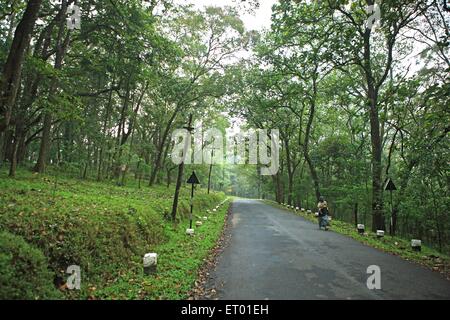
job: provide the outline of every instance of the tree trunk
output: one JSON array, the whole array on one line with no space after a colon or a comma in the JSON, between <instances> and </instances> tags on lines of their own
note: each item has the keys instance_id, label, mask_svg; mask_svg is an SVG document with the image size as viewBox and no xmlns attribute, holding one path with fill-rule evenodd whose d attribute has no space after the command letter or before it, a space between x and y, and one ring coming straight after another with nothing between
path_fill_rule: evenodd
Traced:
<instances>
[{"instance_id":1,"label":"tree trunk","mask_svg":"<svg viewBox=\"0 0 450 320\"><path fill-rule=\"evenodd\" d=\"M305 134L304 149L304 156L307 163L313 180L316 197L317 202L321 195L320 191L318 174L312 161L309 154L309 141L313 122L315 114L315 102L317 91L316 82L316 78L313 81L313 96L310 103L310 111L307 125Z\"/></svg>"},{"instance_id":2,"label":"tree trunk","mask_svg":"<svg viewBox=\"0 0 450 320\"><path fill-rule=\"evenodd\" d=\"M354 209L353 213L354 217L354 222L356 228L358 224L358 203L355 203L354 205Z\"/></svg>"},{"instance_id":3,"label":"tree trunk","mask_svg":"<svg viewBox=\"0 0 450 320\"><path fill-rule=\"evenodd\" d=\"M55 70L61 70L66 49L69 43L69 35L63 42L63 38L65 30L65 15L67 8L67 1L63 0L61 8L58 14L59 29L56 41L56 55L54 65ZM52 111L47 110L44 117L43 132L38 160L35 166L34 171L42 174L45 170L46 161L48 154L51 137L52 115ZM57 78L53 78L48 93L49 100L52 96L57 90L58 83Z\"/></svg>"},{"instance_id":4,"label":"tree trunk","mask_svg":"<svg viewBox=\"0 0 450 320\"><path fill-rule=\"evenodd\" d=\"M211 162L209 169L208 179L208 183L207 194L210 194L211 182L211 177L213 165Z\"/></svg>"},{"instance_id":5,"label":"tree trunk","mask_svg":"<svg viewBox=\"0 0 450 320\"><path fill-rule=\"evenodd\" d=\"M380 125L377 104L377 91L369 84L369 97L370 109L369 114L370 120L372 155L372 231L381 230L385 230L385 226L383 214L383 205L382 174L382 166L381 162L382 150L382 144L380 134Z\"/></svg>"},{"instance_id":6,"label":"tree trunk","mask_svg":"<svg viewBox=\"0 0 450 320\"><path fill-rule=\"evenodd\" d=\"M290 205L294 205L293 194L293 179L292 175L288 175L288 204Z\"/></svg>"},{"instance_id":7,"label":"tree trunk","mask_svg":"<svg viewBox=\"0 0 450 320\"><path fill-rule=\"evenodd\" d=\"M82 177L83 180L86 180L89 166L90 166L91 158L91 145L88 139L87 143L88 145L87 147L86 160Z\"/></svg>"},{"instance_id":8,"label":"tree trunk","mask_svg":"<svg viewBox=\"0 0 450 320\"><path fill-rule=\"evenodd\" d=\"M272 175L273 182L275 189L275 196L276 202L280 203L283 202L283 190L282 185L280 179L280 173L279 171L274 175Z\"/></svg>"},{"instance_id":9,"label":"tree trunk","mask_svg":"<svg viewBox=\"0 0 450 320\"><path fill-rule=\"evenodd\" d=\"M5 134L4 132L0 132L0 169L2 168L5 157L4 153L5 139Z\"/></svg>"},{"instance_id":10,"label":"tree trunk","mask_svg":"<svg viewBox=\"0 0 450 320\"><path fill-rule=\"evenodd\" d=\"M41 141L39 154L37 162L34 168L34 172L43 173L45 172L45 167L47 159L48 151L50 143L51 135L52 115L50 112L46 112L44 117L43 132Z\"/></svg>"},{"instance_id":11,"label":"tree trunk","mask_svg":"<svg viewBox=\"0 0 450 320\"><path fill-rule=\"evenodd\" d=\"M10 167L9 176L11 177L15 177L16 173L17 166L18 160L19 145L24 141L24 115L20 114L18 118L16 123L15 130L12 147L12 152L10 160Z\"/></svg>"},{"instance_id":12,"label":"tree trunk","mask_svg":"<svg viewBox=\"0 0 450 320\"><path fill-rule=\"evenodd\" d=\"M169 188L171 183L171 170L169 167L167 170L167 179L166 184L167 188Z\"/></svg>"},{"instance_id":13,"label":"tree trunk","mask_svg":"<svg viewBox=\"0 0 450 320\"><path fill-rule=\"evenodd\" d=\"M42 1L43 0L30 0L27 4L24 14L16 29L11 47L3 69L0 81L0 133L5 131L9 124L11 119L12 109L15 102L19 85L25 52L29 44L34 27Z\"/></svg>"},{"instance_id":14,"label":"tree trunk","mask_svg":"<svg viewBox=\"0 0 450 320\"><path fill-rule=\"evenodd\" d=\"M17 165L17 148L18 150L17 135L14 139L13 148L11 157L10 166L9 177L15 177Z\"/></svg>"},{"instance_id":15,"label":"tree trunk","mask_svg":"<svg viewBox=\"0 0 450 320\"><path fill-rule=\"evenodd\" d=\"M152 172L151 173L149 182L149 186L151 186L155 183L156 177L161 165L161 161L163 156L163 152L166 141L169 134L169 131L176 116L180 110L182 105L178 104L170 118L165 128L164 132L157 150L157 155Z\"/></svg>"},{"instance_id":16,"label":"tree trunk","mask_svg":"<svg viewBox=\"0 0 450 320\"><path fill-rule=\"evenodd\" d=\"M293 164L292 165L290 150L289 145L289 141L288 137L285 136L283 140L285 145L286 157L288 176L288 201L287 201L289 205L293 205L293 197L292 199L293 193L293 177L294 173Z\"/></svg>"},{"instance_id":17,"label":"tree trunk","mask_svg":"<svg viewBox=\"0 0 450 320\"><path fill-rule=\"evenodd\" d=\"M112 91L113 93L112 89L109 93L105 116L103 124L102 132L104 141L105 143L106 137L106 132L109 121L111 111L112 99ZM103 154L104 150L104 146L104 142L100 148L99 155L98 167L97 174L97 181L101 181L102 179ZM115 82L115 78L114 77L112 83L111 87L113 87Z\"/></svg>"},{"instance_id":18,"label":"tree trunk","mask_svg":"<svg viewBox=\"0 0 450 320\"><path fill-rule=\"evenodd\" d=\"M9 161L9 159L11 159L13 140L14 133L12 129L11 128L7 128L9 129L4 133L3 153L3 161Z\"/></svg>"},{"instance_id":19,"label":"tree trunk","mask_svg":"<svg viewBox=\"0 0 450 320\"><path fill-rule=\"evenodd\" d=\"M278 203L282 202L279 199L278 195L277 182L276 175L272 175L271 178L272 176L272 183L274 187L275 201Z\"/></svg>"},{"instance_id":20,"label":"tree trunk","mask_svg":"<svg viewBox=\"0 0 450 320\"><path fill-rule=\"evenodd\" d=\"M182 183L184 168L184 161L179 164L178 169L178 173L175 192L174 197L171 215L172 221L175 222L176 218L176 217L179 195ZM188 126L186 127L190 128L192 123L192 117L193 119L192 113L189 117ZM185 146L184 152L188 150L188 146ZM188 143L189 139L186 139L186 144Z\"/></svg>"},{"instance_id":21,"label":"tree trunk","mask_svg":"<svg viewBox=\"0 0 450 320\"><path fill-rule=\"evenodd\" d=\"M138 180L140 176L140 170L141 160L139 159L136 166L135 175L135 180Z\"/></svg>"},{"instance_id":22,"label":"tree trunk","mask_svg":"<svg viewBox=\"0 0 450 320\"><path fill-rule=\"evenodd\" d=\"M121 162L123 141L126 140L123 136L125 131L124 129L126 122L126 116L128 108L130 96L130 79L128 79L127 84L125 97L124 97L120 115L119 124L117 132L116 139L115 150L113 154L113 173L115 180L120 178L122 163Z\"/></svg>"}]
</instances>

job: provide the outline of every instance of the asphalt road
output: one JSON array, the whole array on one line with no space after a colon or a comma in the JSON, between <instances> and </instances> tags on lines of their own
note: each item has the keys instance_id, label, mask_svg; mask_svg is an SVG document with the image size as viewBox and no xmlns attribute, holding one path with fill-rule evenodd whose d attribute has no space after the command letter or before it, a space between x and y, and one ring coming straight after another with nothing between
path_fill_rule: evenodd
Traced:
<instances>
[{"instance_id":1,"label":"asphalt road","mask_svg":"<svg viewBox=\"0 0 450 320\"><path fill-rule=\"evenodd\" d=\"M208 286L216 288L218 299L264 299L277 300L300 299L450 299L450 282L441 275L426 268L362 244L352 239L334 232L319 230L317 225L284 210L275 208L256 200L238 200L233 203L233 212L229 242L220 256L208 282ZM366 269L371 265L378 265L381 271L381 289L368 290L366 282L369 276Z\"/></svg>"}]
</instances>

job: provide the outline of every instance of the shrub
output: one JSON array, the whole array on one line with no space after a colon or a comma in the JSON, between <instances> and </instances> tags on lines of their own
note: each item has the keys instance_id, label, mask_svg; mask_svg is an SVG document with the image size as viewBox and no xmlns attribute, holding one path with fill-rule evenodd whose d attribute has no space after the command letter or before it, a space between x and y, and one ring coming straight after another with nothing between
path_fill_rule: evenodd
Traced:
<instances>
[{"instance_id":1,"label":"shrub","mask_svg":"<svg viewBox=\"0 0 450 320\"><path fill-rule=\"evenodd\" d=\"M62 297L53 284L53 273L48 270L48 265L47 260L41 251L32 247L21 237L17 236L5 231L0 231L0 299L25 299L29 300L34 299L54 299Z\"/></svg>"}]
</instances>

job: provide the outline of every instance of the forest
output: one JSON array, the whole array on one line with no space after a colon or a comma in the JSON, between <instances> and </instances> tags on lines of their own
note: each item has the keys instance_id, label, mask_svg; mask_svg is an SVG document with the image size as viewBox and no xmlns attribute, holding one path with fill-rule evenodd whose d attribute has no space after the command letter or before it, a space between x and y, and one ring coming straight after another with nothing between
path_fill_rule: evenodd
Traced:
<instances>
[{"instance_id":1,"label":"forest","mask_svg":"<svg viewBox=\"0 0 450 320\"><path fill-rule=\"evenodd\" d=\"M449 4L440 0L370 0L274 1L270 27L259 30L248 30L240 16L257 11L263 0L244 1L234 0L228 5L198 7L175 0L27 0L2 0L0 4L0 200L0 230L18 234L40 248L43 244L21 228L23 220L7 221L8 202L19 182L43 177L49 187L48 195L65 193L66 181L78 184L91 183L144 196L156 189L155 198L170 194L163 213L176 221L178 193L194 169L203 187L216 194L269 200L315 211L318 197L325 196L334 219L354 224L362 223L372 230L386 230L386 234L419 239L443 253L450 253L449 134L450 107ZM172 131L182 128L190 129L197 124L224 132L230 128L279 130L279 170L274 175L260 175L264 164L174 164ZM371 20L367 7L377 5L379 19ZM389 178L395 185L395 191L385 190Z\"/></svg>"}]
</instances>

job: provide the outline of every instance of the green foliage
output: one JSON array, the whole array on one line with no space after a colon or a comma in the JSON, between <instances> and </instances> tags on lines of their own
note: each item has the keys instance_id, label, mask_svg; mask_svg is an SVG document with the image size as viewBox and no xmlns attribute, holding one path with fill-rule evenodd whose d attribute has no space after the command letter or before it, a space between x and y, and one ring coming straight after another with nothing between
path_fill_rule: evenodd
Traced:
<instances>
[{"instance_id":1,"label":"green foliage","mask_svg":"<svg viewBox=\"0 0 450 320\"><path fill-rule=\"evenodd\" d=\"M9 127L0 131L0 228L19 236L43 253L48 260L49 269L61 280L68 264L82 265L85 284L80 292L66 292L66 297L139 298L184 298L195 276L195 270L213 243L222 222L220 215L202 228L205 232L191 239L184 236L183 226L189 213L188 189L182 188L175 227L169 221L172 201L171 192L178 168L171 160L171 132L186 126L190 114L206 128L215 127L223 132L235 122L242 123L242 128L278 129L280 133L280 167L276 176L260 176L261 166L214 165L212 169L212 187L238 196L271 198L302 207L314 207L319 194L326 196L338 228L354 220L353 208L358 207L357 219L368 227L389 229L391 219L397 217L396 235L406 238L416 237L444 252L450 251L449 181L448 177L450 101L448 39L445 16L439 1L387 0L380 2L381 20L371 31L364 26L368 16L365 1L279 1L272 8L272 22L269 30L248 32L240 18L243 12L258 7L260 1L235 1L235 6L206 7L202 9L169 1L108 1L78 0L83 20L81 30L70 30L57 19L66 13L56 1L43 1L22 66L17 69L20 79ZM0 6L0 65L4 65L27 2L22 0L2 2ZM150 250L161 250L161 273L156 280L142 277L140 266L142 255ZM194 205L201 210L209 208L225 196L220 193L207 194L200 189ZM189 165L184 172L194 169L206 186L209 166ZM386 178L392 178L397 186L392 199L381 187ZM23 168L30 168L49 175L31 175ZM10 168L10 180L2 171L7 164Z\"/></svg>"},{"instance_id":2,"label":"green foliage","mask_svg":"<svg viewBox=\"0 0 450 320\"><path fill-rule=\"evenodd\" d=\"M21 237L10 233L6 231L0 231L0 299L4 300L7 299L57 299L63 297L53 285L54 275L48 268L47 259L40 250L30 245Z\"/></svg>"},{"instance_id":3,"label":"green foliage","mask_svg":"<svg viewBox=\"0 0 450 320\"><path fill-rule=\"evenodd\" d=\"M261 190L269 190L269 198L303 207L315 205L319 193L326 197L335 216L345 222L353 222L355 204L358 209L357 218L371 228L394 230L390 222L396 217L396 234L405 237L417 237L444 252L449 252L450 235L448 205L449 194L448 171L448 134L449 128L448 93L448 46L443 46L445 20L441 7L435 2L405 0L401 1L384 1L380 6L382 19L379 24L369 31L364 25L368 17L365 1L281 1L272 8L272 22L270 30L259 35L252 44L255 56L226 70L232 83L231 113L246 120L253 127L276 128L280 129L280 170L275 178L262 180ZM240 184L244 189L259 182L256 171L252 174L242 175ZM390 193L381 190L387 178L393 179L397 186L391 201ZM405 58L419 42L426 47L419 56ZM403 29L414 30L415 38L399 36ZM412 59L417 64L414 71L410 64Z\"/></svg>"},{"instance_id":4,"label":"green foliage","mask_svg":"<svg viewBox=\"0 0 450 320\"><path fill-rule=\"evenodd\" d=\"M166 271L158 275L165 283L171 283L174 287L183 279L183 287L178 291L180 296L186 295L186 288L192 285L196 270L217 238L223 222L223 209L197 231L192 244L185 234L189 212L189 188L182 189L178 213L179 221L175 226L163 216L168 213L172 203L172 190L165 187L138 189L136 185L125 187L119 187L109 184L75 180L59 176L57 187L55 191L55 177L35 175L20 171L16 180L0 177L0 213L1 217L0 228L21 236L26 242L40 250L48 260L49 269L60 279L66 279L65 271L69 265L77 265L81 267L82 284L80 292L66 290L66 297L79 298L96 297L97 289L101 298L108 298L107 291L112 289L110 298L126 297L127 293L121 290L122 279L129 276L142 278L142 256L148 252L157 252L162 254L161 261L166 261L161 268ZM194 205L196 215L206 216L206 209L211 209L225 197L220 193L206 194L205 190L197 190ZM168 261L176 262L176 255L185 255L183 246L188 246L188 253L196 252L182 269L175 272ZM47 298L39 293L53 284L53 278L49 284L47 276L36 289L28 289L38 298ZM147 290L145 295L140 298L156 298L164 295L164 290L171 290L160 285L156 291ZM175 297L171 295L165 298Z\"/></svg>"},{"instance_id":5,"label":"green foliage","mask_svg":"<svg viewBox=\"0 0 450 320\"><path fill-rule=\"evenodd\" d=\"M143 276L141 264L137 263L131 271L126 272L119 277L116 282L109 285L96 292L95 297L103 299L154 299L158 300L167 299L174 300L188 298L188 292L192 289L197 277L197 271L203 265L204 260L215 245L223 226L227 205L212 213L208 213L203 209L207 207L203 205L194 218L203 221L203 225L194 229L196 234L192 237L186 236L185 231L188 225L186 223L177 225L165 225L165 233L171 240L155 247L154 251L158 253L158 259L157 274L153 276ZM207 222L202 220L202 216L208 216Z\"/></svg>"}]
</instances>

